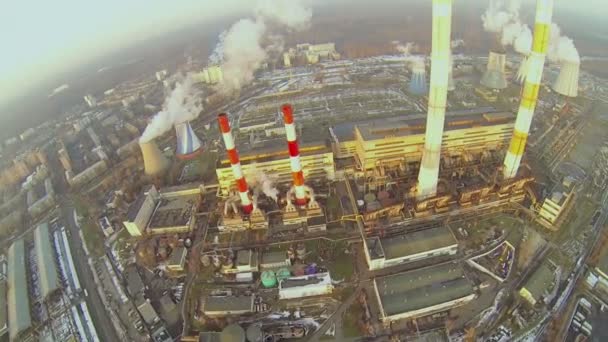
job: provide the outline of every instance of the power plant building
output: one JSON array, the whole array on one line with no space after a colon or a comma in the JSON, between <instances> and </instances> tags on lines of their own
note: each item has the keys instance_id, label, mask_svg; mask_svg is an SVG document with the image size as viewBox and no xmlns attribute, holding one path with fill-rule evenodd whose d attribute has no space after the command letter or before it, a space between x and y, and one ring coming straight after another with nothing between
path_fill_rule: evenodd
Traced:
<instances>
[{"instance_id":1,"label":"power plant building","mask_svg":"<svg viewBox=\"0 0 608 342\"><path fill-rule=\"evenodd\" d=\"M449 263L373 279L374 290L380 309L380 318L385 324L402 319L410 319L448 310L467 303L476 297L473 284L465 275L462 266Z\"/></svg>"},{"instance_id":2,"label":"power plant building","mask_svg":"<svg viewBox=\"0 0 608 342\"><path fill-rule=\"evenodd\" d=\"M254 301L255 297L254 295L246 296L233 296L208 296L204 298L202 306L202 311L206 316L213 317L220 317L232 315L240 315L250 313L254 311Z\"/></svg>"},{"instance_id":3,"label":"power plant building","mask_svg":"<svg viewBox=\"0 0 608 342\"><path fill-rule=\"evenodd\" d=\"M11 341L15 341L27 334L32 327L32 319L30 311L30 303L28 291L28 284L26 276L25 244L23 239L18 239L8 248L8 279L7 300L9 328L9 336Z\"/></svg>"},{"instance_id":4,"label":"power plant building","mask_svg":"<svg viewBox=\"0 0 608 342\"><path fill-rule=\"evenodd\" d=\"M279 282L279 299L290 299L331 294L333 290L333 287L330 275L328 272L309 275L293 277L284 279Z\"/></svg>"},{"instance_id":5,"label":"power plant building","mask_svg":"<svg viewBox=\"0 0 608 342\"><path fill-rule=\"evenodd\" d=\"M42 298L46 299L61 287L57 271L57 266L55 262L55 257L51 243L48 223L42 223L34 230L34 236L38 274Z\"/></svg>"},{"instance_id":6,"label":"power plant building","mask_svg":"<svg viewBox=\"0 0 608 342\"><path fill-rule=\"evenodd\" d=\"M347 123L345 127L353 127L354 135L338 125L332 128L332 138L335 151L339 152L340 156L348 156L353 152L358 167L362 170L373 170L380 166L387 166L413 162L420 162L424 146L426 123L426 114L414 114L410 115L363 121L355 124ZM506 146L512 133L515 116L509 112L498 112L491 108L456 111L448 113L445 121L442 145L442 156L456 154L479 152L486 150L499 150Z\"/></svg>"},{"instance_id":7,"label":"power plant building","mask_svg":"<svg viewBox=\"0 0 608 342\"><path fill-rule=\"evenodd\" d=\"M552 190L549 196L545 198L539 212L540 218L552 224L556 223L566 209L570 204L574 195L573 192L574 185L573 180L567 177L561 184L557 184Z\"/></svg>"},{"instance_id":8,"label":"power plant building","mask_svg":"<svg viewBox=\"0 0 608 342\"><path fill-rule=\"evenodd\" d=\"M200 193L200 189L170 190L160 192L153 185L148 191L138 197L134 203L129 208L126 220L122 222L132 236L140 236L146 234L154 235L159 234L172 234L185 233L191 231L195 225L196 217L194 214L198 203Z\"/></svg>"},{"instance_id":9,"label":"power plant building","mask_svg":"<svg viewBox=\"0 0 608 342\"><path fill-rule=\"evenodd\" d=\"M458 251L458 244L455 238L449 229L445 227L435 227L433 228L411 232L401 235L385 238L375 237L369 238L364 240L364 250L367 263L370 270L376 270L398 265L405 263L443 255L455 255Z\"/></svg>"}]
</instances>

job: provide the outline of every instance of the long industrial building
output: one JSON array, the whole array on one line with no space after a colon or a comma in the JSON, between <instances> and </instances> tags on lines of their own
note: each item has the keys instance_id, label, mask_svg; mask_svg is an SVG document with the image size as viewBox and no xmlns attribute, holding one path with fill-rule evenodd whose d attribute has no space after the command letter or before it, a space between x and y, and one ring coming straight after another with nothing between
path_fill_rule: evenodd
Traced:
<instances>
[{"instance_id":1,"label":"long industrial building","mask_svg":"<svg viewBox=\"0 0 608 342\"><path fill-rule=\"evenodd\" d=\"M452 263L448 263L374 279L374 290L380 309L381 320L385 323L397 320L425 316L438 312L445 311L473 300L476 296L472 282L466 278L462 266Z\"/></svg>"},{"instance_id":2,"label":"long industrial building","mask_svg":"<svg viewBox=\"0 0 608 342\"><path fill-rule=\"evenodd\" d=\"M387 238L373 237L364 240L364 250L367 263L370 270L375 270L389 267L405 263L442 255L455 255L458 251L458 244L455 238L449 229L445 227L434 227L428 229L411 232L404 234Z\"/></svg>"},{"instance_id":3,"label":"long industrial building","mask_svg":"<svg viewBox=\"0 0 608 342\"><path fill-rule=\"evenodd\" d=\"M284 135L269 139L264 141L251 143L249 138L238 139L236 143L243 172L248 182L254 182L258 173L271 174L276 177L278 183L290 183L292 179L292 173L289 152L286 146ZM333 154L331 149L324 140L309 140L315 133L311 132L305 132L299 136L304 138L299 142L301 166L305 179L333 179L335 170ZM235 183L229 159L224 158L216 169L217 177L222 194L227 195ZM316 133L318 139L319 132Z\"/></svg>"},{"instance_id":4,"label":"long industrial building","mask_svg":"<svg viewBox=\"0 0 608 342\"><path fill-rule=\"evenodd\" d=\"M55 262L55 258L51 244L48 223L42 223L35 229L34 234L37 264L39 272L39 276L42 298L47 299L52 294L60 288L60 284L57 272L57 267Z\"/></svg>"},{"instance_id":5,"label":"long industrial building","mask_svg":"<svg viewBox=\"0 0 608 342\"><path fill-rule=\"evenodd\" d=\"M379 166L389 166L412 162L420 163L424 146L426 123L425 118L426 114L419 113L382 119L368 120L356 123L341 124L331 128L331 134L337 158L354 156L358 167L362 170L372 170ZM480 153L485 150L498 150L506 147L512 133L515 119L515 114L508 112L499 112L492 108L475 109L450 112L447 114L442 142L442 156L467 153Z\"/></svg>"},{"instance_id":6,"label":"long industrial building","mask_svg":"<svg viewBox=\"0 0 608 342\"><path fill-rule=\"evenodd\" d=\"M28 292L28 285L26 275L25 244L23 239L18 239L9 247L8 254L8 289L7 293L9 328L9 336L11 341L16 341L22 336L28 334L32 326L32 319L30 311L30 302Z\"/></svg>"}]
</instances>

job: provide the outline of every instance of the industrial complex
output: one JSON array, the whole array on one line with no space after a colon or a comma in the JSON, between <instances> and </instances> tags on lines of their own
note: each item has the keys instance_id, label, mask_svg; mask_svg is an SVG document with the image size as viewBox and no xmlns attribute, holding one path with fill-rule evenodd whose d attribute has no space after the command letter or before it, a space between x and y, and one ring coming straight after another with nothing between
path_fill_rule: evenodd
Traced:
<instances>
[{"instance_id":1,"label":"industrial complex","mask_svg":"<svg viewBox=\"0 0 608 342\"><path fill-rule=\"evenodd\" d=\"M208 63L187 52L182 62L100 92L86 92L81 111L55 123L56 137L22 133L23 148L6 142L0 156L12 156L0 173L0 231L3 251L0 257L0 339L11 341L227 341L244 342L350 340L361 337L382 341L582 341L596 334L608 303L607 171L608 82L581 68L581 60L555 60L550 42L553 0L537 0L530 52L523 54L490 34L491 48L478 55L467 55L454 44L452 0L433 0L428 49L420 48L429 57L407 53L348 58L339 42L301 43L274 51L248 76L235 76L229 65L213 58Z\"/></svg>"}]
</instances>

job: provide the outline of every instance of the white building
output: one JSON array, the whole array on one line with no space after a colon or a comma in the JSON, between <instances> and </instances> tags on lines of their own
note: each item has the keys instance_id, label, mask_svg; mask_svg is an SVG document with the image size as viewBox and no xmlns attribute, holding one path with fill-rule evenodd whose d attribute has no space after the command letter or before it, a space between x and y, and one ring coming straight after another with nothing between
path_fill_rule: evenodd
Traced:
<instances>
[{"instance_id":1,"label":"white building","mask_svg":"<svg viewBox=\"0 0 608 342\"><path fill-rule=\"evenodd\" d=\"M330 275L328 272L311 275L292 277L284 279L279 282L279 299L290 299L331 294L333 290L333 286Z\"/></svg>"},{"instance_id":2,"label":"white building","mask_svg":"<svg viewBox=\"0 0 608 342\"><path fill-rule=\"evenodd\" d=\"M549 196L545 199L539 212L539 215L541 219L552 224L556 224L561 215L571 202L573 196L574 182L572 178L566 177L562 183L555 186L552 190Z\"/></svg>"}]
</instances>

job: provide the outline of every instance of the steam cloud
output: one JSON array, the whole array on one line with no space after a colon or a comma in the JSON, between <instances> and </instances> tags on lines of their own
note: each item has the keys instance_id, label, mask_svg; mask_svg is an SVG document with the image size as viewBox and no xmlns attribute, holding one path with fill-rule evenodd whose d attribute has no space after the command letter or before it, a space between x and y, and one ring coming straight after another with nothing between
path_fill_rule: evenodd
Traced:
<instances>
[{"instance_id":1,"label":"steam cloud","mask_svg":"<svg viewBox=\"0 0 608 342\"><path fill-rule=\"evenodd\" d=\"M573 42L573 40L565 36L562 36L560 27L556 24L552 23L550 30L550 36L549 45L547 53L547 58L552 61L559 62L565 61L569 62L580 63L580 56Z\"/></svg>"},{"instance_id":2,"label":"steam cloud","mask_svg":"<svg viewBox=\"0 0 608 342\"><path fill-rule=\"evenodd\" d=\"M271 56L281 52L283 47L283 40L280 34L269 32L271 27L283 28L289 30L303 30L309 26L312 15L311 9L304 7L300 1L294 0L259 0L253 13L255 18L245 18L238 21L219 36L219 41L209 59L209 63L222 65L223 81L218 86L219 91L226 94L236 91L253 80L255 71Z\"/></svg>"},{"instance_id":3,"label":"steam cloud","mask_svg":"<svg viewBox=\"0 0 608 342\"><path fill-rule=\"evenodd\" d=\"M409 66L412 71L417 68L420 69L420 68L424 69L424 65L425 57L421 55L412 55L412 51L416 50L418 48L416 44L411 42L405 43L407 44L402 44L398 41L392 41L393 44L398 52L402 53L405 59L409 64Z\"/></svg>"},{"instance_id":4,"label":"steam cloud","mask_svg":"<svg viewBox=\"0 0 608 342\"><path fill-rule=\"evenodd\" d=\"M277 179L277 175L267 175L263 171L257 170L254 166L254 169L250 171L251 176L246 178L251 179L247 182L254 188L254 192L263 192L267 196L273 199L275 202L278 201L278 196L279 192L275 185Z\"/></svg>"},{"instance_id":5,"label":"steam cloud","mask_svg":"<svg viewBox=\"0 0 608 342\"><path fill-rule=\"evenodd\" d=\"M162 110L156 114L148 124L140 139L140 143L145 143L161 135L171 129L173 125L194 119L203 109L199 99L193 91L193 81L191 76L187 75L184 79L177 83L175 88L165 100Z\"/></svg>"}]
</instances>

